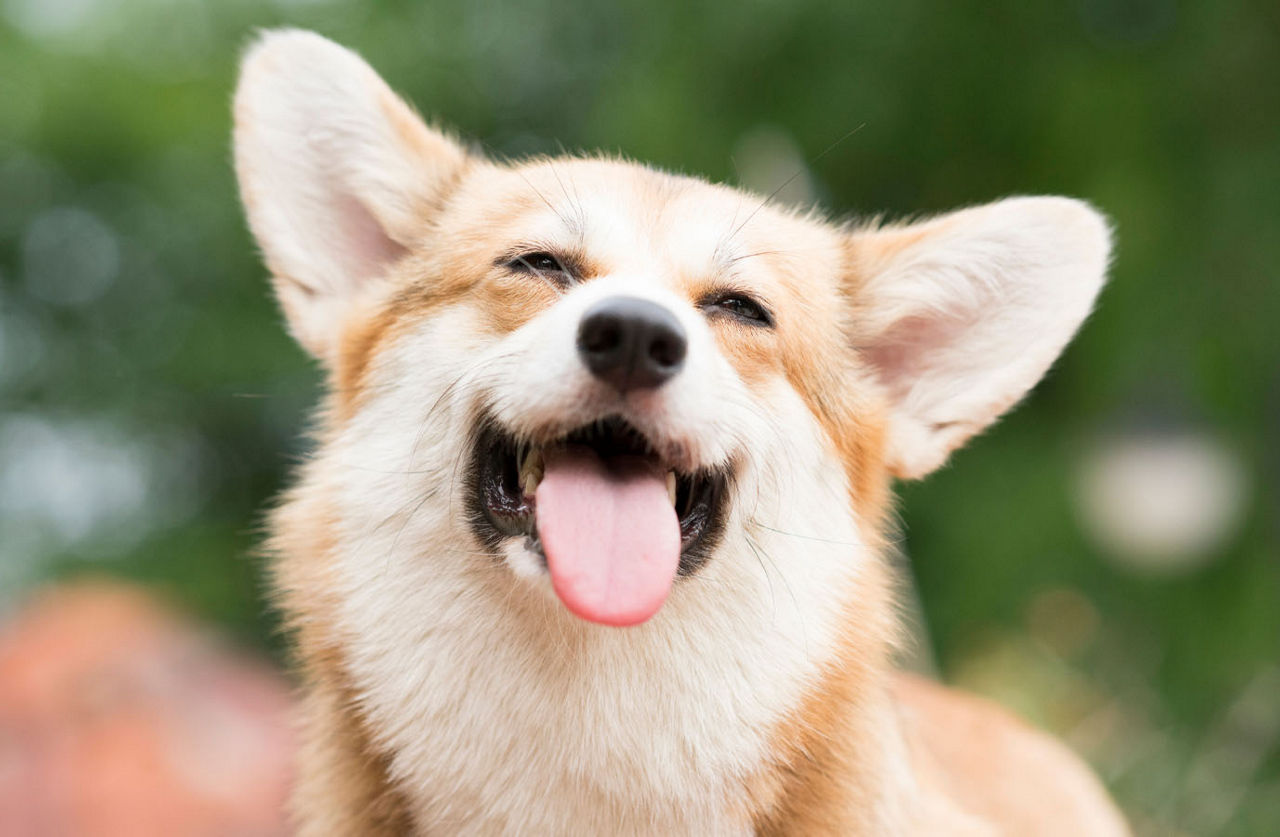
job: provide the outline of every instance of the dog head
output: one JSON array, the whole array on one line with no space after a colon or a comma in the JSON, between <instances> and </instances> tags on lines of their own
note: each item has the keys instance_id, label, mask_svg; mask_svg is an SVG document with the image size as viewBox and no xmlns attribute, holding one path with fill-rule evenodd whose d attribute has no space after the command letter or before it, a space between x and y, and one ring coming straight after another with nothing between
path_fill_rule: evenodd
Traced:
<instances>
[{"instance_id":1,"label":"dog head","mask_svg":"<svg viewBox=\"0 0 1280 837\"><path fill-rule=\"evenodd\" d=\"M512 163L490 161L426 125L355 54L313 35L286 32L267 35L248 53L236 102L236 164L245 205L292 332L328 372L331 393L307 487L327 497L326 526L340 556L333 593L349 600L372 595L364 581L380 572L395 596L420 587L443 587L468 604L486 596L495 608L569 611L591 622L625 626L649 620L670 596L673 607L717 613L716 599L764 598L777 572L802 610L834 608L879 536L889 477L922 477L1017 401L1044 373L1088 313L1103 280L1109 249L1107 225L1089 206L1063 198L1014 198L903 226L845 226L775 208L757 196L617 160L569 157Z\"/></svg>"}]
</instances>

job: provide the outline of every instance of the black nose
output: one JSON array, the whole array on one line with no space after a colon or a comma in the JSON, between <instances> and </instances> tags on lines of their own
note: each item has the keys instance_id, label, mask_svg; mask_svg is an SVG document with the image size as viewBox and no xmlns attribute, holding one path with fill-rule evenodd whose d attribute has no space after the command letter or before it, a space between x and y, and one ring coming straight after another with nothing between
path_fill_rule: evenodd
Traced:
<instances>
[{"instance_id":1,"label":"black nose","mask_svg":"<svg viewBox=\"0 0 1280 837\"><path fill-rule=\"evenodd\" d=\"M579 326L577 348L584 363L594 376L610 384L620 392L659 386L676 374L682 366L687 350L687 342L683 328L671 311L656 303L636 297L618 296L599 301L586 311Z\"/></svg>"}]
</instances>

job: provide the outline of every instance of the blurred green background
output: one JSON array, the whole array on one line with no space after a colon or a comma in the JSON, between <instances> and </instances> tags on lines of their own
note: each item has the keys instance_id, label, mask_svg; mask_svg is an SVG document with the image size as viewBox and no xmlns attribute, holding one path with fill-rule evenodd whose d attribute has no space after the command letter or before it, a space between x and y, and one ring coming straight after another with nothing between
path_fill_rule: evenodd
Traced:
<instances>
[{"instance_id":1,"label":"blurred green background","mask_svg":"<svg viewBox=\"0 0 1280 837\"><path fill-rule=\"evenodd\" d=\"M311 27L360 51L419 108L499 155L599 148L768 193L799 170L782 199L819 201L835 215L931 212L1017 193L1062 193L1090 199L1115 221L1119 241L1110 285L1078 340L1027 403L928 481L903 487L905 545L925 616L924 638L945 677L1000 699L1063 736L1093 761L1142 834L1280 834L1280 281L1280 7L1270 0L946 4L740 0L736 2L329 2L318 0L0 0L0 611L49 579L90 572L156 583L201 616L278 656L282 646L264 606L261 569L253 554L261 511L305 449L300 432L319 380L315 368L285 335L238 208L229 155L229 104L238 54L258 26Z\"/></svg>"}]
</instances>

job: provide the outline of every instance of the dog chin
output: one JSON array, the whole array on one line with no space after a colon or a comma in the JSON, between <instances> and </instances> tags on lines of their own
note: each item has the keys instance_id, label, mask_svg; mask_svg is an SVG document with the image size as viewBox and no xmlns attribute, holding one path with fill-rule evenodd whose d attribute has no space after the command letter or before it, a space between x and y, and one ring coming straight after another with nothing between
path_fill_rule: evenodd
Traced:
<instances>
[{"instance_id":1,"label":"dog chin","mask_svg":"<svg viewBox=\"0 0 1280 837\"><path fill-rule=\"evenodd\" d=\"M545 556L532 542L529 538L510 538L499 550L504 562L514 575L541 588L549 595L553 595L549 580Z\"/></svg>"}]
</instances>

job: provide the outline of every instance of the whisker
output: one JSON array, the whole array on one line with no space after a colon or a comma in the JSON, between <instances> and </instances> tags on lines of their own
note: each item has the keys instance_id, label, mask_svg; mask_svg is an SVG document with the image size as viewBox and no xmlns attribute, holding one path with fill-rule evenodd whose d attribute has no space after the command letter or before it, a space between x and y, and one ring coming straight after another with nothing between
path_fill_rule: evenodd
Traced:
<instances>
[{"instance_id":1,"label":"whisker","mask_svg":"<svg viewBox=\"0 0 1280 837\"><path fill-rule=\"evenodd\" d=\"M538 197L561 221L568 230L578 232L578 227L573 220L568 217L553 205L549 200L525 175L519 168L511 169L521 178Z\"/></svg>"},{"instance_id":2,"label":"whisker","mask_svg":"<svg viewBox=\"0 0 1280 837\"><path fill-rule=\"evenodd\" d=\"M747 522L750 524L777 534L804 540L843 546L853 547L862 546L856 542L838 540L786 531L769 526L753 518Z\"/></svg>"},{"instance_id":3,"label":"whisker","mask_svg":"<svg viewBox=\"0 0 1280 837\"><path fill-rule=\"evenodd\" d=\"M791 600L801 628L801 634L802 646L805 650L807 657L808 651L807 625L805 619L805 612L800 606L799 602L784 573L779 570L777 564L767 551L748 534L744 534L747 541L758 554L762 554L774 568L782 582Z\"/></svg>"},{"instance_id":4,"label":"whisker","mask_svg":"<svg viewBox=\"0 0 1280 837\"><path fill-rule=\"evenodd\" d=\"M769 587L770 593L772 619L775 620L777 615L776 595L771 575L759 550L753 542L749 535L744 531L744 539L747 544L753 553L759 565Z\"/></svg>"},{"instance_id":5,"label":"whisker","mask_svg":"<svg viewBox=\"0 0 1280 837\"><path fill-rule=\"evenodd\" d=\"M819 154L799 167L796 171L766 197L733 231L728 237L728 241L732 241L745 226L767 205L788 186L807 171L808 167L821 160L848 139L865 127L865 121L849 131L830 145Z\"/></svg>"}]
</instances>

